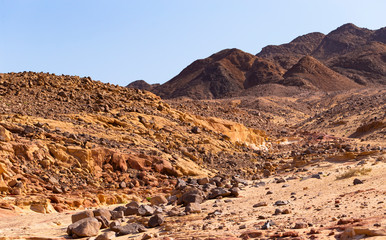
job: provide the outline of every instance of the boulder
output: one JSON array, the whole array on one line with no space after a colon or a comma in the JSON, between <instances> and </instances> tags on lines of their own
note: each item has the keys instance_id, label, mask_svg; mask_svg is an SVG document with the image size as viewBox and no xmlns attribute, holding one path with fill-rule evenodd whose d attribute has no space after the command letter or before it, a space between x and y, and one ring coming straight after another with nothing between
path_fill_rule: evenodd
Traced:
<instances>
[{"instance_id":1,"label":"boulder","mask_svg":"<svg viewBox=\"0 0 386 240\"><path fill-rule=\"evenodd\" d=\"M157 214L153 216L149 219L148 226L148 227L153 228L159 226L164 223L164 219L163 215L159 214Z\"/></svg>"},{"instance_id":2,"label":"boulder","mask_svg":"<svg viewBox=\"0 0 386 240\"><path fill-rule=\"evenodd\" d=\"M74 214L71 216L72 222L73 223L74 223L80 220L87 218L94 217L94 215L93 211L89 210L85 210L87 211L84 211Z\"/></svg>"},{"instance_id":3,"label":"boulder","mask_svg":"<svg viewBox=\"0 0 386 240\"><path fill-rule=\"evenodd\" d=\"M141 232L145 232L146 230L146 229L143 225L136 223L130 223L130 224L123 226L118 226L113 230L116 231L118 236L126 235L131 234L135 234Z\"/></svg>"},{"instance_id":4,"label":"boulder","mask_svg":"<svg viewBox=\"0 0 386 240\"><path fill-rule=\"evenodd\" d=\"M85 218L78 221L68 226L67 230L67 234L74 237L86 237L97 236L99 232L99 230L102 224L95 218L91 217L87 218Z\"/></svg>"},{"instance_id":5,"label":"boulder","mask_svg":"<svg viewBox=\"0 0 386 240\"><path fill-rule=\"evenodd\" d=\"M157 206L162 204L166 204L168 202L166 198L162 195L159 195L155 196L150 199L150 203L153 205L157 205Z\"/></svg>"},{"instance_id":6,"label":"boulder","mask_svg":"<svg viewBox=\"0 0 386 240\"><path fill-rule=\"evenodd\" d=\"M201 211L201 205L199 203L195 203L193 202L194 203L189 203L185 208L185 212L188 213L200 213Z\"/></svg>"},{"instance_id":7,"label":"boulder","mask_svg":"<svg viewBox=\"0 0 386 240\"><path fill-rule=\"evenodd\" d=\"M154 214L155 210L152 206L148 205L141 205L138 209L138 214L142 216L150 216Z\"/></svg>"},{"instance_id":8,"label":"boulder","mask_svg":"<svg viewBox=\"0 0 386 240\"><path fill-rule=\"evenodd\" d=\"M108 220L111 220L111 214L109 210L105 209L97 209L93 211L95 217L99 216L103 216L104 217Z\"/></svg>"}]
</instances>

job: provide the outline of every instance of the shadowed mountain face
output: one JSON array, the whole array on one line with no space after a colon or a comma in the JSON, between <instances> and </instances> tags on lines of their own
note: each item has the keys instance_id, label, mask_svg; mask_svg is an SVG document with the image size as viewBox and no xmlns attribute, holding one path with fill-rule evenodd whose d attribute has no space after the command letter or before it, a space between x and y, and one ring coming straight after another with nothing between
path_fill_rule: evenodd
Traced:
<instances>
[{"instance_id":1,"label":"shadowed mountain face","mask_svg":"<svg viewBox=\"0 0 386 240\"><path fill-rule=\"evenodd\" d=\"M263 48L261 52L257 54L257 56L271 60L288 70L290 68L300 60L303 56L310 55L319 45L325 36L324 34L317 32L313 32L315 33L310 33L296 38L289 43L280 45L270 45Z\"/></svg>"},{"instance_id":2,"label":"shadowed mountain face","mask_svg":"<svg viewBox=\"0 0 386 240\"><path fill-rule=\"evenodd\" d=\"M285 79L283 82L284 85L309 87L311 89L326 91L348 90L348 89L361 87L350 79L332 70L326 66L316 59L310 56L304 57L296 64L284 74Z\"/></svg>"},{"instance_id":3,"label":"shadowed mountain face","mask_svg":"<svg viewBox=\"0 0 386 240\"><path fill-rule=\"evenodd\" d=\"M345 24L326 35L316 32L300 36L289 43L278 45L270 45L265 47L256 56L237 49L229 49L223 50L204 59L197 60L187 67L179 74L169 81L159 86L152 87L147 89L164 98L189 97L195 99L203 99L224 98L234 96L242 96L247 93L258 96L260 92L257 88L264 86L266 94L278 92L272 89L281 85L279 92L285 94L285 87L293 87L288 91L293 91L294 86L306 91L327 91L346 90L365 86L386 85L386 28L375 30L360 28L352 24ZM130 85L135 88L135 83Z\"/></svg>"}]
</instances>

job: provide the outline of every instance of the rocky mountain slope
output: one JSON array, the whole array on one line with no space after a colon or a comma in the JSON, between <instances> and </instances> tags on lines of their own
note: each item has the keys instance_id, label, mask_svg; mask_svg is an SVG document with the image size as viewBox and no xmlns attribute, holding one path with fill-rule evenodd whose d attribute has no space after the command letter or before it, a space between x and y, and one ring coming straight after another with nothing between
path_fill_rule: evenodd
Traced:
<instances>
[{"instance_id":1,"label":"rocky mountain slope","mask_svg":"<svg viewBox=\"0 0 386 240\"><path fill-rule=\"evenodd\" d=\"M52 74L24 72L21 73L0 74L0 190L4 196L13 196L6 201L1 200L0 206L10 206L26 207L42 212L96 205L103 203L115 203L161 191L166 191L178 176L203 176L219 174L224 172L244 175L247 169L254 166L253 159L258 155L255 151L265 147L265 133L257 129L248 128L241 124L213 117L207 118L191 115L174 109L153 94L139 90L130 89L74 76L57 76ZM222 159L214 163L220 152Z\"/></svg>"},{"instance_id":2,"label":"rocky mountain slope","mask_svg":"<svg viewBox=\"0 0 386 240\"><path fill-rule=\"evenodd\" d=\"M270 45L264 48L255 56L237 49L227 49L214 54L208 58L197 60L187 67L179 74L169 81L159 86L149 88L146 84L142 86L133 84L128 86L147 89L164 98L189 97L193 99L217 99L235 96L252 95L254 91L257 97L260 91L256 89L263 86L266 91L277 92L274 88L284 86L296 86L305 91L326 91L347 90L364 86L384 85L386 80L386 59L385 28L374 30L360 28L352 24L346 24L325 35L315 32L298 37L289 43L277 46ZM299 71L299 66L304 65L306 59L310 64L311 58L314 65L320 69L311 71L308 68L307 73L295 74L294 71Z\"/></svg>"}]
</instances>

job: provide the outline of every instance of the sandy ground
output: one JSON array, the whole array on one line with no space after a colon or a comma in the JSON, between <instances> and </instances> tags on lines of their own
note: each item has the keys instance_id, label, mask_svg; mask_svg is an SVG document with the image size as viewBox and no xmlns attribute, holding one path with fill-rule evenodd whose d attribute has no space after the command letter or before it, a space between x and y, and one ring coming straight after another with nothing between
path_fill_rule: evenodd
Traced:
<instances>
[{"instance_id":1,"label":"sandy ground","mask_svg":"<svg viewBox=\"0 0 386 240\"><path fill-rule=\"evenodd\" d=\"M160 238L166 236L176 239L185 239L215 237L239 237L243 233L250 230L263 232L265 236L288 231L297 232L306 239L311 238L309 232L313 227L321 232L313 235L320 239L336 239L342 225L337 225L338 219L348 219L353 218L361 220L358 224L363 228L386 231L386 161L379 161L379 157L368 157L360 162L365 165L358 166L359 161L353 161L336 163L324 161L308 167L307 171L289 172L282 175L264 179L260 181L250 181L248 186L244 187L239 198L226 198L218 200L208 200L202 204L203 212L180 217L166 217L165 225L148 231L157 233ZM71 222L70 217L73 212L49 214L27 213L17 213L6 210L0 210L0 237L8 237L14 239L35 239L33 237L66 237L66 228ZM351 169L358 167L363 167L371 170L368 174L339 180L336 178ZM270 219L275 223L269 230L261 230L262 225ZM291 212L287 214L274 215L275 209L287 209ZM295 224L300 222L308 224L307 228L293 229ZM286 206L274 206L275 201L290 201ZM356 177L363 180L363 184L353 185L353 181ZM131 239L141 239L143 233L131 236ZM319 174L322 179L308 178L313 174ZM276 183L275 178L285 178L286 182ZM266 206L256 207L252 206L261 202L265 202ZM128 239L127 235L115 239ZM273 194L266 194L269 190Z\"/></svg>"}]
</instances>

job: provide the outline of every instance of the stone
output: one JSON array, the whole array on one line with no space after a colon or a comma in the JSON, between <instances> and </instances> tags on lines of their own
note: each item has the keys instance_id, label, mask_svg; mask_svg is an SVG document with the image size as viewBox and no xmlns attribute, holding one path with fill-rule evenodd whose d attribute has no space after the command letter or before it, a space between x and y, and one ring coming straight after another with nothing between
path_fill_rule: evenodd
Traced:
<instances>
[{"instance_id":1,"label":"stone","mask_svg":"<svg viewBox=\"0 0 386 240\"><path fill-rule=\"evenodd\" d=\"M260 202L258 203L253 205L254 208L258 207L267 206L267 203L265 202Z\"/></svg>"},{"instance_id":2,"label":"stone","mask_svg":"<svg viewBox=\"0 0 386 240\"><path fill-rule=\"evenodd\" d=\"M97 236L95 240L112 240L114 239L116 235L115 232L111 231L107 232L106 232L98 236Z\"/></svg>"},{"instance_id":3,"label":"stone","mask_svg":"<svg viewBox=\"0 0 386 240\"><path fill-rule=\"evenodd\" d=\"M139 214L138 211L139 207L129 206L125 209L124 214L126 216L135 215Z\"/></svg>"},{"instance_id":4,"label":"stone","mask_svg":"<svg viewBox=\"0 0 386 240\"><path fill-rule=\"evenodd\" d=\"M289 214L292 212L288 209L284 209L282 212L282 214Z\"/></svg>"},{"instance_id":5,"label":"stone","mask_svg":"<svg viewBox=\"0 0 386 240\"><path fill-rule=\"evenodd\" d=\"M122 219L124 216L124 211L110 211L111 216L111 220L113 220Z\"/></svg>"},{"instance_id":6,"label":"stone","mask_svg":"<svg viewBox=\"0 0 386 240\"><path fill-rule=\"evenodd\" d=\"M188 213L200 213L201 211L201 205L197 203L189 203L185 208L185 212Z\"/></svg>"},{"instance_id":7,"label":"stone","mask_svg":"<svg viewBox=\"0 0 386 240\"><path fill-rule=\"evenodd\" d=\"M126 207L134 207L138 208L140 205L138 202L134 201L131 202L126 205Z\"/></svg>"},{"instance_id":8,"label":"stone","mask_svg":"<svg viewBox=\"0 0 386 240\"><path fill-rule=\"evenodd\" d=\"M177 208L176 207L172 208L169 212L168 210L167 215L171 217L174 216L178 216L182 215L182 212Z\"/></svg>"},{"instance_id":9,"label":"stone","mask_svg":"<svg viewBox=\"0 0 386 240\"><path fill-rule=\"evenodd\" d=\"M117 226L114 231L116 231L118 236L126 235L130 234L134 234L147 231L146 230L146 229L142 224L134 223L130 223L124 226Z\"/></svg>"},{"instance_id":10,"label":"stone","mask_svg":"<svg viewBox=\"0 0 386 240\"><path fill-rule=\"evenodd\" d=\"M12 133L7 130L7 129L0 125L0 141L7 142L12 141L13 139Z\"/></svg>"},{"instance_id":11,"label":"stone","mask_svg":"<svg viewBox=\"0 0 386 240\"><path fill-rule=\"evenodd\" d=\"M121 222L116 220L112 221L111 221L109 225L109 228L114 231L115 231L114 228L115 230L117 226L121 226Z\"/></svg>"},{"instance_id":12,"label":"stone","mask_svg":"<svg viewBox=\"0 0 386 240\"><path fill-rule=\"evenodd\" d=\"M177 179L177 182L175 186L175 189L180 190L186 187L186 183L185 181L181 179Z\"/></svg>"},{"instance_id":13,"label":"stone","mask_svg":"<svg viewBox=\"0 0 386 240\"><path fill-rule=\"evenodd\" d=\"M193 132L191 133L197 134L201 133L201 129L197 126L196 126L194 127L193 127L191 131Z\"/></svg>"},{"instance_id":14,"label":"stone","mask_svg":"<svg viewBox=\"0 0 386 240\"><path fill-rule=\"evenodd\" d=\"M198 184L200 185L204 185L209 183L209 178L207 177L203 177L205 178L201 178L197 180Z\"/></svg>"},{"instance_id":15,"label":"stone","mask_svg":"<svg viewBox=\"0 0 386 240\"><path fill-rule=\"evenodd\" d=\"M264 235L263 232L256 230L249 230L244 232L240 235L241 240L242 239L258 238Z\"/></svg>"},{"instance_id":16,"label":"stone","mask_svg":"<svg viewBox=\"0 0 386 240\"><path fill-rule=\"evenodd\" d=\"M73 223L74 223L82 219L93 217L94 217L94 215L93 211L89 210L85 210L87 211L84 211L74 214L71 216L72 222Z\"/></svg>"},{"instance_id":17,"label":"stone","mask_svg":"<svg viewBox=\"0 0 386 240\"><path fill-rule=\"evenodd\" d=\"M103 216L104 217L108 220L111 220L111 214L109 210L105 209L97 209L93 211L95 217L99 216Z\"/></svg>"},{"instance_id":18,"label":"stone","mask_svg":"<svg viewBox=\"0 0 386 240\"><path fill-rule=\"evenodd\" d=\"M153 205L159 206L158 205L169 203L168 202L168 200L162 195L156 195L158 196L151 197L150 202Z\"/></svg>"},{"instance_id":19,"label":"stone","mask_svg":"<svg viewBox=\"0 0 386 240\"><path fill-rule=\"evenodd\" d=\"M301 229L309 227L308 226L308 224L303 222L297 222L299 223L295 223L294 229Z\"/></svg>"},{"instance_id":20,"label":"stone","mask_svg":"<svg viewBox=\"0 0 386 240\"><path fill-rule=\"evenodd\" d=\"M54 186L53 189L53 193L58 194L59 194L63 193L62 189L58 186Z\"/></svg>"},{"instance_id":21,"label":"stone","mask_svg":"<svg viewBox=\"0 0 386 240\"><path fill-rule=\"evenodd\" d=\"M363 181L357 178L356 177L353 181L353 183L354 185L363 184Z\"/></svg>"},{"instance_id":22,"label":"stone","mask_svg":"<svg viewBox=\"0 0 386 240\"><path fill-rule=\"evenodd\" d=\"M101 229L108 228L109 226L109 221L103 216L96 216L95 218L102 224L101 227Z\"/></svg>"},{"instance_id":23,"label":"stone","mask_svg":"<svg viewBox=\"0 0 386 240\"><path fill-rule=\"evenodd\" d=\"M280 209L275 209L274 215L278 215L282 214L282 210Z\"/></svg>"},{"instance_id":24,"label":"stone","mask_svg":"<svg viewBox=\"0 0 386 240\"><path fill-rule=\"evenodd\" d=\"M138 209L138 214L142 216L150 216L154 214L155 210L152 206L148 205L141 205Z\"/></svg>"},{"instance_id":25,"label":"stone","mask_svg":"<svg viewBox=\"0 0 386 240\"><path fill-rule=\"evenodd\" d=\"M185 193L181 196L181 200L184 205L186 205L192 202L198 203L202 203L203 202L203 198L199 190L193 190L186 193Z\"/></svg>"},{"instance_id":26,"label":"stone","mask_svg":"<svg viewBox=\"0 0 386 240\"><path fill-rule=\"evenodd\" d=\"M231 195L231 192L223 188L219 187L218 188L212 189L209 195L208 196L209 199L213 199L221 196L222 197L226 197Z\"/></svg>"},{"instance_id":27,"label":"stone","mask_svg":"<svg viewBox=\"0 0 386 240\"><path fill-rule=\"evenodd\" d=\"M240 194L240 189L238 187L234 187L230 189L231 195L231 196L236 197L238 197Z\"/></svg>"},{"instance_id":28,"label":"stone","mask_svg":"<svg viewBox=\"0 0 386 240\"><path fill-rule=\"evenodd\" d=\"M164 223L164 219L163 215L159 214L157 214L153 216L149 219L148 223L148 227L152 228L162 225Z\"/></svg>"},{"instance_id":29,"label":"stone","mask_svg":"<svg viewBox=\"0 0 386 240\"><path fill-rule=\"evenodd\" d=\"M289 204L289 201L285 201L279 200L275 202L274 205L279 206L285 205Z\"/></svg>"},{"instance_id":30,"label":"stone","mask_svg":"<svg viewBox=\"0 0 386 240\"><path fill-rule=\"evenodd\" d=\"M127 208L124 206L119 206L115 208L114 207L113 211L118 211L116 212L122 211L122 212Z\"/></svg>"},{"instance_id":31,"label":"stone","mask_svg":"<svg viewBox=\"0 0 386 240\"><path fill-rule=\"evenodd\" d=\"M85 218L78 221L68 226L67 230L67 234L74 237L86 237L97 236L99 232L99 230L102 224L95 218L91 217L89 218Z\"/></svg>"}]
</instances>

